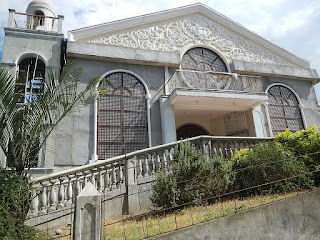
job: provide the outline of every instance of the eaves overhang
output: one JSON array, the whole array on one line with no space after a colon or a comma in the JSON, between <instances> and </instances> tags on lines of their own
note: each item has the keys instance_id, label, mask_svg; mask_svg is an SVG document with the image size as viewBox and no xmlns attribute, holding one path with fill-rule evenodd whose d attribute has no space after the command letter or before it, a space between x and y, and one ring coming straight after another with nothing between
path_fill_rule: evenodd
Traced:
<instances>
[{"instance_id":1,"label":"eaves overhang","mask_svg":"<svg viewBox=\"0 0 320 240\"><path fill-rule=\"evenodd\" d=\"M149 50L129 48L112 46L95 44L90 43L74 42L68 41L67 54L68 57L81 58L92 59L104 61L121 62L129 63L134 64L149 65L160 66L172 67L177 68L180 63L180 54L173 52L165 52Z\"/></svg>"},{"instance_id":2,"label":"eaves overhang","mask_svg":"<svg viewBox=\"0 0 320 240\"><path fill-rule=\"evenodd\" d=\"M245 111L253 108L260 105L268 100L267 93L253 93L234 91L209 90L193 89L175 89L172 93L168 98L169 103L176 107L189 109L216 110Z\"/></svg>"},{"instance_id":3,"label":"eaves overhang","mask_svg":"<svg viewBox=\"0 0 320 240\"><path fill-rule=\"evenodd\" d=\"M286 78L303 80L307 80L315 82L319 79L319 75L315 69L305 68L301 68L271 64L263 64L237 60L233 60L230 65L231 70L233 73L242 74L256 75L263 76L268 76Z\"/></svg>"}]
</instances>

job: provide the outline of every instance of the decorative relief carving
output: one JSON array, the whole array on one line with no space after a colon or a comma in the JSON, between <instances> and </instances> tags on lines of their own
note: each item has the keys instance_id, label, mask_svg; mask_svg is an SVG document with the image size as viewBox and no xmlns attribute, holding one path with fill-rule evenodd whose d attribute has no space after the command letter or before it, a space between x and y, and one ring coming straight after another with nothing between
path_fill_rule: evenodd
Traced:
<instances>
[{"instance_id":1,"label":"decorative relief carving","mask_svg":"<svg viewBox=\"0 0 320 240\"><path fill-rule=\"evenodd\" d=\"M288 66L293 66L291 63L277 55L272 53L269 51L260 47L249 40L234 34L230 31L219 24L213 22L200 17L193 17L193 18L176 21L168 24L149 27L145 29L141 29L123 34L117 34L88 41L90 43L94 43L110 45L161 51L180 51L181 48L188 44L202 44L211 46L223 53L228 57L232 59L254 62L278 64Z\"/></svg>"}]
</instances>

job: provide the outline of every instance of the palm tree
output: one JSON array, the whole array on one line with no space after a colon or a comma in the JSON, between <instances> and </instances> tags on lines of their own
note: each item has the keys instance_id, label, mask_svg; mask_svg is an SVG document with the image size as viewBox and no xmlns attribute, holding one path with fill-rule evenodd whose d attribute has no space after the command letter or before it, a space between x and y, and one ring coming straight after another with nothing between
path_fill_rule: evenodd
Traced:
<instances>
[{"instance_id":1,"label":"palm tree","mask_svg":"<svg viewBox=\"0 0 320 240\"><path fill-rule=\"evenodd\" d=\"M16 78L7 69L0 69L0 147L5 155L7 166L11 167L16 173L20 175L24 174L24 170L28 169L32 166L49 135L57 124L81 101L85 101L94 96L95 92L95 88L100 78L93 78L85 88L81 91L78 82L81 73L81 69L77 69L73 70L73 62L64 67L58 77L52 72L47 75L39 86L40 90L37 94L21 101L21 94L16 86Z\"/></svg>"}]
</instances>

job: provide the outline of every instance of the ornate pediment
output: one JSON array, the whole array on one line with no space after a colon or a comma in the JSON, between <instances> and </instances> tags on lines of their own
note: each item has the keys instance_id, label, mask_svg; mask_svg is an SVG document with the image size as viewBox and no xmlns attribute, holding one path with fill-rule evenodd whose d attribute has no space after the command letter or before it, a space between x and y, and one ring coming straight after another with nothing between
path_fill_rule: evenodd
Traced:
<instances>
[{"instance_id":1,"label":"ornate pediment","mask_svg":"<svg viewBox=\"0 0 320 240\"><path fill-rule=\"evenodd\" d=\"M202 16L195 16L193 17L185 18L181 20L177 20L170 23L162 24L131 31L111 35L89 40L88 42L92 43L143 49L162 51L173 51L178 52L186 46L196 44L208 45L220 51L226 58L260 63L268 63L289 66L294 66L292 63L279 55L248 39L216 22L214 22Z\"/></svg>"}]
</instances>

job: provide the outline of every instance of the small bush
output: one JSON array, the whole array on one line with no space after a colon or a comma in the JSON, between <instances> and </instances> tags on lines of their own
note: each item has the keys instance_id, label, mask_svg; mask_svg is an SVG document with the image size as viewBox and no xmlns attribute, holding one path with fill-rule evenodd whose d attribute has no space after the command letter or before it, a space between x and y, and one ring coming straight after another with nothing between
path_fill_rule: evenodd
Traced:
<instances>
[{"instance_id":1,"label":"small bush","mask_svg":"<svg viewBox=\"0 0 320 240\"><path fill-rule=\"evenodd\" d=\"M266 192L283 192L313 187L313 182L308 175L304 175L309 171L301 159L295 158L294 153L277 142L268 143L262 144L251 149L243 149L234 153L232 160L231 167L235 174L235 178L233 188L236 190L249 189L238 194L241 195L260 194ZM288 180L279 182L272 184L267 184L288 178ZM299 175L302 177L291 178Z\"/></svg>"},{"instance_id":2,"label":"small bush","mask_svg":"<svg viewBox=\"0 0 320 240\"><path fill-rule=\"evenodd\" d=\"M309 129L299 131L292 134L288 129L284 132L279 134L275 137L275 140L282 144L284 147L294 153L297 158L302 159L310 172L314 171L320 167L320 134L318 131L318 127L314 125L314 126L307 128ZM320 177L318 172L312 175L316 185L319 186L320 184Z\"/></svg>"},{"instance_id":3,"label":"small bush","mask_svg":"<svg viewBox=\"0 0 320 240\"><path fill-rule=\"evenodd\" d=\"M23 224L27 216L29 209L31 201L31 187L29 183L27 177L15 174L16 173L0 170L0 239L26 239L30 240L37 239L41 239L40 233L33 228Z\"/></svg>"},{"instance_id":4,"label":"small bush","mask_svg":"<svg viewBox=\"0 0 320 240\"><path fill-rule=\"evenodd\" d=\"M153 192L151 198L152 203L155 207L168 208L174 208L189 203L204 200L211 200L211 197L226 191L231 183L227 170L228 166L224 160L220 158L216 158L208 161L202 155L198 153L193 145L189 142L185 142L176 147L173 156L174 161L172 163L170 172L166 172L163 170L158 172L153 188Z\"/></svg>"}]
</instances>

